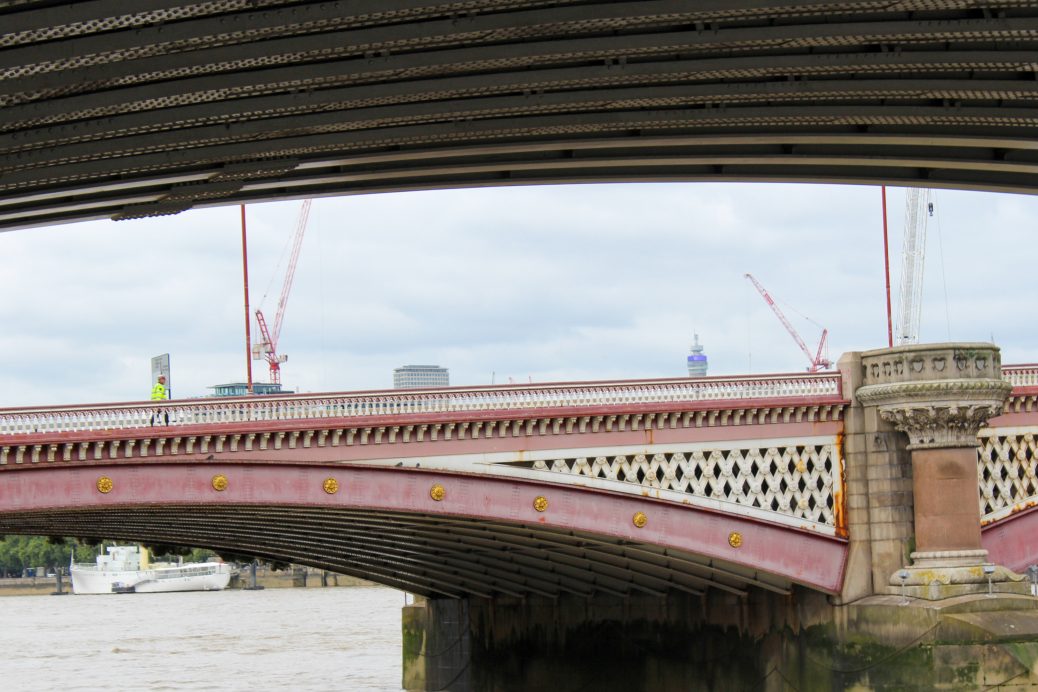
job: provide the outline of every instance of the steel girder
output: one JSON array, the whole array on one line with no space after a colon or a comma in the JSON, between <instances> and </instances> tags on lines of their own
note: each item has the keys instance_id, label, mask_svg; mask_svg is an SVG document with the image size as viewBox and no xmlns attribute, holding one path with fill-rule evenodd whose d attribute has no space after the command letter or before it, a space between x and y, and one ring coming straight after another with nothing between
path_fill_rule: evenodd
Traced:
<instances>
[{"instance_id":1,"label":"steel girder","mask_svg":"<svg viewBox=\"0 0 1038 692\"><path fill-rule=\"evenodd\" d=\"M678 181L792 181L911 185L1033 193L1038 187L1038 1L932 0L837 2L754 0L596 2L579 0L393 0L302 2L275 0L84 2L27 1L0 5L0 230L99 218L125 219L175 213L189 208L304 197L460 187L579 182Z\"/></svg>"},{"instance_id":2,"label":"steel girder","mask_svg":"<svg viewBox=\"0 0 1038 692\"><path fill-rule=\"evenodd\" d=\"M639 593L661 596L672 591L701 595L708 587L743 596L751 586L779 593L790 593L791 582L742 567L669 549L534 524L522 525L400 513L268 506L219 507L175 505L81 510L44 510L0 517L0 525L5 533L57 535L194 546L311 566L376 582L429 597L494 596L498 595L558 597L565 594L588 596L598 593L621 596Z\"/></svg>"}]
</instances>

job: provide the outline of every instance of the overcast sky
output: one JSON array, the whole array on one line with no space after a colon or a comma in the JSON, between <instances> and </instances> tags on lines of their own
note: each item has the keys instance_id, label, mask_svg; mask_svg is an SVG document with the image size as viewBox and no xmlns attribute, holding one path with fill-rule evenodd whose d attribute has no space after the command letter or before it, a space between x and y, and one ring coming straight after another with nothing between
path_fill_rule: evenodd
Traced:
<instances>
[{"instance_id":1,"label":"overcast sky","mask_svg":"<svg viewBox=\"0 0 1038 692\"><path fill-rule=\"evenodd\" d=\"M390 388L394 366L432 363L450 368L451 385L683 376L694 331L707 351L711 375L803 371L810 363L744 275L751 272L775 298L813 352L825 326L834 362L842 352L884 347L887 339L880 188L854 186L722 184L634 184L480 189L314 199L280 339L285 387L305 392ZM0 233L0 407L146 399L150 390L150 357L170 353L174 398L208 395L210 385L246 379L240 209L234 206L148 220L84 223ZM921 340L989 341L1001 345L1004 363L1038 362L1034 322L1038 197L940 190L928 233ZM300 201L247 206L251 303L273 321ZM898 302L905 190L888 188L892 298ZM267 381L267 365L254 361L254 380Z\"/></svg>"}]
</instances>

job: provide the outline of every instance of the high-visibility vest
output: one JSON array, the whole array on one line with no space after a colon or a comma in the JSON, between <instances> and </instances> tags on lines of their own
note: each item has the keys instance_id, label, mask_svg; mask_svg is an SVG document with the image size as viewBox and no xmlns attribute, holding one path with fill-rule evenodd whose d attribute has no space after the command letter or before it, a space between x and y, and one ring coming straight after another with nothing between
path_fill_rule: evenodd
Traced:
<instances>
[{"instance_id":1,"label":"high-visibility vest","mask_svg":"<svg viewBox=\"0 0 1038 692\"><path fill-rule=\"evenodd\" d=\"M165 386L161 382L157 382L154 386L151 393L151 400L163 400L167 398L167 391Z\"/></svg>"}]
</instances>

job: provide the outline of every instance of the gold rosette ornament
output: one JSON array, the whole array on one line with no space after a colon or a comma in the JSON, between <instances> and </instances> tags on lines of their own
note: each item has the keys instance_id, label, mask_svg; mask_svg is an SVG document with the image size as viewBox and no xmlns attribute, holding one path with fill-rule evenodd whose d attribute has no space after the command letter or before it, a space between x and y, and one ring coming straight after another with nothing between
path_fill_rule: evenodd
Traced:
<instances>
[{"instance_id":1,"label":"gold rosette ornament","mask_svg":"<svg viewBox=\"0 0 1038 692\"><path fill-rule=\"evenodd\" d=\"M645 513L639 511L634 514L632 520L633 524L638 528L643 528L646 526L648 519Z\"/></svg>"},{"instance_id":2,"label":"gold rosette ornament","mask_svg":"<svg viewBox=\"0 0 1038 692\"><path fill-rule=\"evenodd\" d=\"M738 548L742 545L743 541L742 535L738 532L730 532L728 539L729 545L733 548Z\"/></svg>"},{"instance_id":3,"label":"gold rosette ornament","mask_svg":"<svg viewBox=\"0 0 1038 692\"><path fill-rule=\"evenodd\" d=\"M545 496L539 496L534 499L533 505L534 509L539 512L544 512L548 506L548 502Z\"/></svg>"},{"instance_id":4,"label":"gold rosette ornament","mask_svg":"<svg viewBox=\"0 0 1038 692\"><path fill-rule=\"evenodd\" d=\"M97 489L100 493L105 494L109 493L114 487L114 483L109 477L103 476L96 481L96 485Z\"/></svg>"},{"instance_id":5,"label":"gold rosette ornament","mask_svg":"<svg viewBox=\"0 0 1038 692\"><path fill-rule=\"evenodd\" d=\"M221 474L213 476L211 483L214 490L219 491L224 491L228 485L228 481L227 477Z\"/></svg>"},{"instance_id":6,"label":"gold rosette ornament","mask_svg":"<svg viewBox=\"0 0 1038 692\"><path fill-rule=\"evenodd\" d=\"M327 478L323 483L323 487L324 491L328 494L333 494L337 493L339 489L339 485L338 481L334 478Z\"/></svg>"},{"instance_id":7,"label":"gold rosette ornament","mask_svg":"<svg viewBox=\"0 0 1038 692\"><path fill-rule=\"evenodd\" d=\"M430 497L435 501L442 501L445 496L445 490L443 486L439 484L432 485L430 492Z\"/></svg>"}]
</instances>

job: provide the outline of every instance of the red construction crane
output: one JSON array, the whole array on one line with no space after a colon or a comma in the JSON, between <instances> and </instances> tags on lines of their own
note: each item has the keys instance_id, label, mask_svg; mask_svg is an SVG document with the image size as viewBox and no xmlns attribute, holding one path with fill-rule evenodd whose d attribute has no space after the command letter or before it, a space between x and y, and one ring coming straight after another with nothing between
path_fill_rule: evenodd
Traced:
<instances>
[{"instance_id":1,"label":"red construction crane","mask_svg":"<svg viewBox=\"0 0 1038 692\"><path fill-rule=\"evenodd\" d=\"M823 328L817 352L813 358L803 340L765 289L751 274L748 273L744 276L750 280L806 356L811 364L808 368L808 372L816 372L831 367L832 363L827 357L823 357L827 339L827 329Z\"/></svg>"},{"instance_id":2,"label":"red construction crane","mask_svg":"<svg viewBox=\"0 0 1038 692\"><path fill-rule=\"evenodd\" d=\"M301 208L295 232L291 251L272 329L268 329L267 323L261 309L254 311L262 340L253 346L253 360L267 360L269 366L270 382L274 384L280 384L280 364L287 361L287 355L278 355L277 346L288 298L291 288L302 242L306 228L312 200L305 199Z\"/></svg>"}]
</instances>

